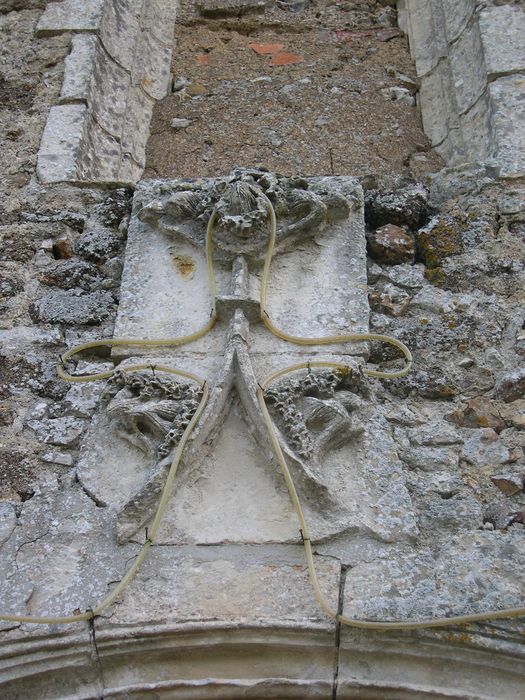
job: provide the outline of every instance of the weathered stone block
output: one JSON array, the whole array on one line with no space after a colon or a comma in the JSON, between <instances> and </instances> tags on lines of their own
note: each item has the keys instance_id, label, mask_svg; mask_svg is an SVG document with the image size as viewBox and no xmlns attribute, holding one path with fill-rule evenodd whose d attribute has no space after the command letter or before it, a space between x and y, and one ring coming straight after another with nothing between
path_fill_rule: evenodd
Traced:
<instances>
[{"instance_id":1,"label":"weathered stone block","mask_svg":"<svg viewBox=\"0 0 525 700\"><path fill-rule=\"evenodd\" d=\"M417 75L423 76L430 72L448 52L447 41L444 30L444 9L440 0L407 0L406 5L408 15L411 52L415 60Z\"/></svg>"},{"instance_id":2,"label":"weathered stone block","mask_svg":"<svg viewBox=\"0 0 525 700\"><path fill-rule=\"evenodd\" d=\"M464 31L468 22L472 16L476 7L475 0L443 0L445 25L443 29L446 33L447 41L450 43L456 40L459 35Z\"/></svg>"},{"instance_id":3,"label":"weathered stone block","mask_svg":"<svg viewBox=\"0 0 525 700\"><path fill-rule=\"evenodd\" d=\"M60 2L49 2L37 26L36 33L41 36L70 31L96 31L100 26L105 0L64 0Z\"/></svg>"},{"instance_id":4,"label":"weathered stone block","mask_svg":"<svg viewBox=\"0 0 525 700\"><path fill-rule=\"evenodd\" d=\"M458 118L458 110L455 98L455 92L453 88L453 76L448 61L442 61L430 72L422 77L419 98L424 128L434 147L441 144L453 130L457 129L459 125Z\"/></svg>"},{"instance_id":5,"label":"weathered stone block","mask_svg":"<svg viewBox=\"0 0 525 700\"><path fill-rule=\"evenodd\" d=\"M141 163L137 163L129 154L123 153L121 157L120 165L118 173L118 181L124 183L129 183L134 184L139 180L143 172L144 167Z\"/></svg>"},{"instance_id":6,"label":"weathered stone block","mask_svg":"<svg viewBox=\"0 0 525 700\"><path fill-rule=\"evenodd\" d=\"M173 2L165 2L165 0L148 0L147 7L147 11L143 13L141 24L141 29L152 34L163 43L172 45L177 8L177 3Z\"/></svg>"},{"instance_id":7,"label":"weathered stone block","mask_svg":"<svg viewBox=\"0 0 525 700\"><path fill-rule=\"evenodd\" d=\"M522 176L525 172L525 74L520 74L505 76L489 84L489 88L493 109L492 121L497 145L496 159L500 167L500 174L504 177L515 177Z\"/></svg>"},{"instance_id":8,"label":"weathered stone block","mask_svg":"<svg viewBox=\"0 0 525 700\"><path fill-rule=\"evenodd\" d=\"M479 23L487 74L496 75L512 71L525 71L525 43L523 39L525 35L525 11L522 5L502 4L503 5L486 7L479 15Z\"/></svg>"},{"instance_id":9,"label":"weathered stone block","mask_svg":"<svg viewBox=\"0 0 525 700\"><path fill-rule=\"evenodd\" d=\"M142 31L137 42L132 68L132 84L141 88L151 97L155 99L162 99L168 92L171 74L170 70L172 49L171 45L163 44L151 33Z\"/></svg>"},{"instance_id":10,"label":"weathered stone block","mask_svg":"<svg viewBox=\"0 0 525 700\"><path fill-rule=\"evenodd\" d=\"M91 34L79 34L75 33L72 37L72 42L71 51L65 59L65 68L64 79L60 96L60 102L66 102L80 100L87 101L89 97L90 91L95 53L99 42L96 36Z\"/></svg>"},{"instance_id":11,"label":"weathered stone block","mask_svg":"<svg viewBox=\"0 0 525 700\"><path fill-rule=\"evenodd\" d=\"M77 160L77 170L75 179L94 182L118 182L121 157L121 150L119 141L112 137L97 124L90 116L85 120L82 142L82 147Z\"/></svg>"},{"instance_id":12,"label":"weathered stone block","mask_svg":"<svg viewBox=\"0 0 525 700\"><path fill-rule=\"evenodd\" d=\"M479 98L486 86L486 69L483 59L483 52L478 22L471 22L458 39L449 47L449 59L454 83L447 88L455 92L458 111L460 115L468 110Z\"/></svg>"},{"instance_id":13,"label":"weathered stone block","mask_svg":"<svg viewBox=\"0 0 525 700\"><path fill-rule=\"evenodd\" d=\"M132 69L137 40L139 35L143 0L111 0L105 4L100 30L100 38L107 52L119 65L128 71Z\"/></svg>"},{"instance_id":14,"label":"weathered stone block","mask_svg":"<svg viewBox=\"0 0 525 700\"><path fill-rule=\"evenodd\" d=\"M100 45L98 45L92 62L88 100L90 113L101 127L116 139L120 139L128 105L128 95L130 84L130 78L128 73L116 63L110 59Z\"/></svg>"},{"instance_id":15,"label":"weathered stone block","mask_svg":"<svg viewBox=\"0 0 525 700\"><path fill-rule=\"evenodd\" d=\"M346 578L344 612L346 616L380 621L457 615L522 605L525 598L525 583L517 573L525 562L525 545L521 530L510 530L504 533L479 531L457 534L450 538L437 555L423 549L418 553L405 553L397 559L388 558L358 565L349 570ZM498 576L493 575L497 566Z\"/></svg>"},{"instance_id":16,"label":"weathered stone block","mask_svg":"<svg viewBox=\"0 0 525 700\"><path fill-rule=\"evenodd\" d=\"M130 154L134 161L144 167L145 161L146 146L149 136L149 126L151 119L154 104L154 100L147 95L141 88L135 87L130 87L128 94L126 111L122 129L121 144L123 154Z\"/></svg>"},{"instance_id":17,"label":"weathered stone block","mask_svg":"<svg viewBox=\"0 0 525 700\"><path fill-rule=\"evenodd\" d=\"M82 104L69 104L52 107L45 127L38 155L37 168L37 174L43 183L77 180L77 163L81 152L82 138L87 117L87 107Z\"/></svg>"},{"instance_id":18,"label":"weathered stone block","mask_svg":"<svg viewBox=\"0 0 525 700\"><path fill-rule=\"evenodd\" d=\"M111 624L133 624L157 620L174 622L207 621L235 622L249 619L252 624L293 623L303 626L320 625L327 629L333 629L335 623L325 616L314 599L301 545L255 547L236 545L212 547L158 547L150 551L148 564L140 570L115 607L110 617ZM332 558L315 557L318 568L321 588L336 610L339 590L340 564Z\"/></svg>"},{"instance_id":19,"label":"weathered stone block","mask_svg":"<svg viewBox=\"0 0 525 700\"><path fill-rule=\"evenodd\" d=\"M491 633L491 627L474 627L421 631L364 631L342 627L339 659L338 696L343 700L384 697L389 698L443 698L453 696L465 698L519 697L523 686L524 663L522 656L509 659L504 652L513 629L504 622L497 626L502 631L497 636ZM452 644L454 649L453 657L450 652Z\"/></svg>"},{"instance_id":20,"label":"weathered stone block","mask_svg":"<svg viewBox=\"0 0 525 700\"><path fill-rule=\"evenodd\" d=\"M490 161L494 158L499 159L498 152L497 135L494 131L494 127L491 112L491 102L489 94L489 89L488 89L471 108L466 113L461 115L459 119L461 127L461 132L465 146L465 156L474 161ZM456 159L455 162L460 163L462 160Z\"/></svg>"}]
</instances>

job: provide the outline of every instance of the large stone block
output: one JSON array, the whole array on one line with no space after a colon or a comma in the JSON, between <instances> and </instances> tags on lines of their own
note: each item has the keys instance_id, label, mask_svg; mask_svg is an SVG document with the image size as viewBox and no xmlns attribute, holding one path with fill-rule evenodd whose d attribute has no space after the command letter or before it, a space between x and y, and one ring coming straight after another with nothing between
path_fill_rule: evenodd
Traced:
<instances>
[{"instance_id":1,"label":"large stone block","mask_svg":"<svg viewBox=\"0 0 525 700\"><path fill-rule=\"evenodd\" d=\"M45 10L38 23L36 31L37 36L43 36L47 34L52 34L70 31L96 31L100 26L105 0L64 0L60 2L49 2Z\"/></svg>"},{"instance_id":2,"label":"large stone block","mask_svg":"<svg viewBox=\"0 0 525 700\"><path fill-rule=\"evenodd\" d=\"M130 72L132 68L141 22L143 0L111 0L106 2L100 29L100 38L107 52L123 68Z\"/></svg>"},{"instance_id":3,"label":"large stone block","mask_svg":"<svg viewBox=\"0 0 525 700\"><path fill-rule=\"evenodd\" d=\"M470 108L479 98L486 86L486 69L483 59L483 52L478 22L471 22L456 41L450 46L449 59L453 78L453 82L449 89L455 92L458 112L462 114Z\"/></svg>"},{"instance_id":4,"label":"large stone block","mask_svg":"<svg viewBox=\"0 0 525 700\"><path fill-rule=\"evenodd\" d=\"M91 71L88 103L91 115L101 127L116 139L120 140L128 107L128 96L130 88L130 81L129 74L120 66L108 57L106 52L99 44L95 53Z\"/></svg>"},{"instance_id":5,"label":"large stone block","mask_svg":"<svg viewBox=\"0 0 525 700\"><path fill-rule=\"evenodd\" d=\"M452 536L436 554L429 550L402 554L397 558L387 557L355 566L348 572L345 586L344 616L380 621L431 618L483 612L522 606L525 600L525 581L515 574L525 563L525 545L520 529L501 532L476 530Z\"/></svg>"},{"instance_id":6,"label":"large stone block","mask_svg":"<svg viewBox=\"0 0 525 700\"><path fill-rule=\"evenodd\" d=\"M522 694L525 663L521 655L511 657L502 652L508 643L505 633L505 623L499 623L497 632L492 628L458 628L441 632L430 631L416 632L388 631L372 632L342 628L339 659L338 696L341 700L387 698L405 698L441 700L447 698L472 698L487 700L497 697L512 700Z\"/></svg>"},{"instance_id":7,"label":"large stone block","mask_svg":"<svg viewBox=\"0 0 525 700\"><path fill-rule=\"evenodd\" d=\"M90 94L90 87L92 79L93 67L98 44L98 40L96 36L92 34L82 33L75 33L72 37L71 51L65 59L65 69L63 82L60 97L61 102L83 101L87 102Z\"/></svg>"},{"instance_id":8,"label":"large stone block","mask_svg":"<svg viewBox=\"0 0 525 700\"><path fill-rule=\"evenodd\" d=\"M85 123L82 138L82 147L77 160L76 180L95 182L118 182L121 157L120 142L111 136L96 123L92 117L87 117Z\"/></svg>"},{"instance_id":9,"label":"large stone block","mask_svg":"<svg viewBox=\"0 0 525 700\"><path fill-rule=\"evenodd\" d=\"M422 76L430 72L442 58L447 56L448 48L444 27L444 11L440 0L406 0L406 9L408 20L411 53L415 60L417 75Z\"/></svg>"},{"instance_id":10,"label":"large stone block","mask_svg":"<svg viewBox=\"0 0 525 700\"><path fill-rule=\"evenodd\" d=\"M245 621L251 625L274 625L294 623L302 627L321 626L326 630L334 629L335 623L325 616L314 598L303 550L301 545L260 547L236 545L227 545L204 548L163 546L151 549L146 563L105 619L113 625L133 625L155 622L206 622L210 620L226 623ZM336 610L339 591L340 564L331 557L316 557L321 589Z\"/></svg>"},{"instance_id":11,"label":"large stone block","mask_svg":"<svg viewBox=\"0 0 525 700\"><path fill-rule=\"evenodd\" d=\"M123 154L129 154L143 168L145 164L146 145L149 137L149 126L153 110L154 100L147 95L141 88L134 87L130 87L128 92L126 108L121 137L121 145Z\"/></svg>"},{"instance_id":12,"label":"large stone block","mask_svg":"<svg viewBox=\"0 0 525 700\"><path fill-rule=\"evenodd\" d=\"M486 7L479 15L479 23L483 47L483 51L487 74L492 75L498 75L513 71L525 71L525 43L523 39L525 35L525 11L522 5L503 4L502 5Z\"/></svg>"},{"instance_id":13,"label":"large stone block","mask_svg":"<svg viewBox=\"0 0 525 700\"><path fill-rule=\"evenodd\" d=\"M164 44L152 33L144 31L140 34L136 48L132 68L132 82L134 86L139 86L151 97L155 99L162 99L168 92L171 74L170 69L172 48L170 44Z\"/></svg>"},{"instance_id":14,"label":"large stone block","mask_svg":"<svg viewBox=\"0 0 525 700\"><path fill-rule=\"evenodd\" d=\"M37 168L37 174L43 182L73 181L77 179L77 169L78 159L81 153L83 135L88 113L87 107L82 104L69 104L52 107L45 127L38 155Z\"/></svg>"},{"instance_id":15,"label":"large stone block","mask_svg":"<svg viewBox=\"0 0 525 700\"><path fill-rule=\"evenodd\" d=\"M447 40L450 44L455 41L465 29L476 8L476 0L443 0L443 4L445 24L443 28L446 33Z\"/></svg>"},{"instance_id":16,"label":"large stone block","mask_svg":"<svg viewBox=\"0 0 525 700\"><path fill-rule=\"evenodd\" d=\"M460 116L461 132L465 144L468 144L465 151L472 161L487 161L497 157L498 150L497 143L497 136L494 129L491 117L491 102L488 89L481 96L477 102L465 113Z\"/></svg>"},{"instance_id":17,"label":"large stone block","mask_svg":"<svg viewBox=\"0 0 525 700\"><path fill-rule=\"evenodd\" d=\"M453 87L453 78L450 65L447 61L443 61L421 79L419 98L424 128L433 146L437 146L445 140L452 130L459 128L458 110Z\"/></svg>"},{"instance_id":18,"label":"large stone block","mask_svg":"<svg viewBox=\"0 0 525 700\"><path fill-rule=\"evenodd\" d=\"M525 73L502 77L489 85L493 114L492 122L497 146L496 155L496 160L500 168L500 174L505 177L517 177L525 175Z\"/></svg>"}]
</instances>

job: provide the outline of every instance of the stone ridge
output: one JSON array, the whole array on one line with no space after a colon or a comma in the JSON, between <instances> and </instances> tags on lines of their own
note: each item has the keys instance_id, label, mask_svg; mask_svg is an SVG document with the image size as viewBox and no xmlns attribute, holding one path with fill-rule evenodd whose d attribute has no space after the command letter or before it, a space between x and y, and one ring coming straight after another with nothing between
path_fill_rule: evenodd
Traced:
<instances>
[{"instance_id":1,"label":"stone ridge","mask_svg":"<svg viewBox=\"0 0 525 700\"><path fill-rule=\"evenodd\" d=\"M523 37L525 30L525 11L521 5L494 3L482 3L472 0L432 0L424 4L414 0L404 0L401 5L401 23L408 30L411 50L421 82L419 101L425 130L435 148L450 166L465 162L484 161L497 166L502 177L521 177L525 171L525 121L521 110L524 94L525 51L523 47Z\"/></svg>"},{"instance_id":2,"label":"stone ridge","mask_svg":"<svg viewBox=\"0 0 525 700\"><path fill-rule=\"evenodd\" d=\"M37 173L43 183L66 181L98 183L111 182L135 183L140 177L145 163L145 151L154 101L166 96L170 77L171 47L176 8L175 3L164 3L159 0L126 0L120 3L113 0L95 0L88 3L75 0L49 2L37 26L36 36L45 36L72 32L71 50L65 61L65 73L59 103L51 108L38 155Z\"/></svg>"}]
</instances>

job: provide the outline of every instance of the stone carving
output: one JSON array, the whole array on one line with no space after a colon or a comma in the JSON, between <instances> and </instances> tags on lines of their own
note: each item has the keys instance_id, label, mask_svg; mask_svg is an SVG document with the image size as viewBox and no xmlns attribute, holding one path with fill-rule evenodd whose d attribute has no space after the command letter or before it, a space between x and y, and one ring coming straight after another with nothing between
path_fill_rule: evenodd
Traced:
<instances>
[{"instance_id":1,"label":"stone carving","mask_svg":"<svg viewBox=\"0 0 525 700\"><path fill-rule=\"evenodd\" d=\"M157 377L153 365L151 376L142 374L117 371L108 381L108 385L103 396L108 402L106 411L115 425L118 434L135 445L149 457L161 459L167 457L180 440L184 431L198 407L203 392L193 385Z\"/></svg>"},{"instance_id":2,"label":"stone carving","mask_svg":"<svg viewBox=\"0 0 525 700\"><path fill-rule=\"evenodd\" d=\"M365 243L362 222L362 192L353 178L286 178L262 171L237 170L229 177L208 180L142 183L135 196L116 335L127 337L177 337L194 331L209 320L206 262L203 256L208 221L215 210L216 228L213 238L214 273L217 280L216 310L219 318L210 333L158 361L204 376L210 387L209 401L187 445L179 471L179 485L159 536L165 543L235 541L298 541L298 527L272 451L257 399L257 385L273 370L310 357L349 364L355 371L306 370L284 376L265 393L315 539L322 540L349 530L386 542L415 534L415 519L388 426L368 397L368 390L349 345L298 347L283 343L260 323L259 285L269 238L267 196L277 214L276 249L270 277L270 314L277 326L305 337L366 328ZM100 456L85 450L77 473L82 484L99 501L116 508L119 541L132 537L152 517L170 462L170 455L200 398L199 389L146 375L118 373L110 384L107 414L93 424L94 444L104 435L109 445L103 458L120 465L118 451L110 447L116 438L126 443L130 451L121 491L116 499L111 482L100 471ZM201 516L201 510L228 512L218 520ZM247 490L258 490L249 504L242 505ZM236 410L244 427L228 417ZM215 482L213 471L220 470L221 478ZM224 430L227 449L221 451ZM185 259L184 270L175 262ZM155 361L141 357L141 364Z\"/></svg>"},{"instance_id":3,"label":"stone carving","mask_svg":"<svg viewBox=\"0 0 525 700\"><path fill-rule=\"evenodd\" d=\"M206 226L214 208L217 212L217 229L214 239L217 249L217 260L231 260L241 254L256 257L264 256L268 242L267 207L262 194L266 195L274 206L279 224L276 235L278 241L296 234L320 232L331 222L348 217L353 204L352 200L332 187L311 190L305 178L283 177L262 171L238 169L228 178L184 183L174 188L159 188L159 195L138 211L139 219L154 225L173 235L181 235L200 245L204 244Z\"/></svg>"},{"instance_id":4,"label":"stone carving","mask_svg":"<svg viewBox=\"0 0 525 700\"><path fill-rule=\"evenodd\" d=\"M271 408L275 421L286 437L293 450L302 458L313 458L319 463L327 449L339 447L343 443L351 441L364 432L364 427L353 414L363 405L359 393L369 394L360 375L336 370L308 371L306 376L284 380L276 389L266 389L265 400Z\"/></svg>"}]
</instances>

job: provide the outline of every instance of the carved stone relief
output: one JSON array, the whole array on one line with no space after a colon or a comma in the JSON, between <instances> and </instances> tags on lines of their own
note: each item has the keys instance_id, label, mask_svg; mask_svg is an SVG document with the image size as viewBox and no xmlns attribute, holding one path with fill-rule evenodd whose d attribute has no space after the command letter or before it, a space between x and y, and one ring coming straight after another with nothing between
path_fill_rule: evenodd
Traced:
<instances>
[{"instance_id":1,"label":"carved stone relief","mask_svg":"<svg viewBox=\"0 0 525 700\"><path fill-rule=\"evenodd\" d=\"M353 177L283 178L268 172L238 170L228 178L194 181L155 181L141 184L135 197L116 336L132 338L174 338L192 333L208 321L213 306L207 278L206 229L213 210L217 219L212 251L216 293L217 322L206 334L190 343L138 356L141 364L152 366L138 375L119 371L108 384L105 405L95 419L79 463L78 478L94 499L116 511L118 540L139 539L152 516L170 464L172 452L201 399L199 386L165 378L154 368L160 364L191 372L208 381L211 396L185 451L173 495L157 540L166 543L297 542L300 533L257 401L257 386L270 372L311 359L348 364L349 372L307 367L283 376L266 391L266 398L316 541L350 531L383 543L412 537L417 531L411 502L387 423L369 399L367 384L358 369L365 344L294 345L271 334L261 322L260 289L269 237L267 198L272 202L277 216L276 246L268 283L268 314L279 329L304 337L364 331L367 327L365 248L361 189ZM138 361L130 347L113 351L123 368Z\"/></svg>"}]
</instances>

